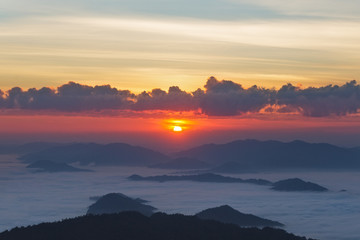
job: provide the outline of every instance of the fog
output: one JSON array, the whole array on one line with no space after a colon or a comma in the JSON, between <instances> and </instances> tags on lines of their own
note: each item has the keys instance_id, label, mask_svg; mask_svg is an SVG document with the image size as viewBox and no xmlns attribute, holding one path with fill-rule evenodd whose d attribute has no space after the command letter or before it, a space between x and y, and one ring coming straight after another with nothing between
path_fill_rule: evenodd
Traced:
<instances>
[{"instance_id":1,"label":"fog","mask_svg":"<svg viewBox=\"0 0 360 240\"><path fill-rule=\"evenodd\" d=\"M250 213L286 224L285 230L298 235L326 240L360 240L360 187L358 183L360 178L360 172L299 172L259 173L232 175L243 178L262 178L273 181L295 177L314 182L330 189L327 193L295 192L278 192L271 190L266 186L238 183L167 182L162 183L130 181L125 178L132 174L151 175L174 173L173 171L139 168L103 167L99 168L89 167L96 172L52 173L35 173L17 161L15 156L0 155L0 232L18 226L24 226L44 222L54 221L85 214L89 205L93 203L88 197L102 195L112 192L120 192L131 197L139 197L150 201L149 204L166 213L176 213L193 214L210 207L227 204L244 213ZM340 192L343 188L348 191Z\"/></svg>"}]
</instances>

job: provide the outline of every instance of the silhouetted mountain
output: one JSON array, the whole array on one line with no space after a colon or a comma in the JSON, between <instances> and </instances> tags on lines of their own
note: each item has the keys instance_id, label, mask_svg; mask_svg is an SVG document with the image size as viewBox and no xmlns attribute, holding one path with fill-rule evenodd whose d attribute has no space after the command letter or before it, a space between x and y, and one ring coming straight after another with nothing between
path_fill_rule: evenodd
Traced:
<instances>
[{"instance_id":1,"label":"silhouetted mountain","mask_svg":"<svg viewBox=\"0 0 360 240\"><path fill-rule=\"evenodd\" d=\"M151 216L156 208L142 203L139 200L130 198L123 194L115 193L111 193L105 195L101 197L93 204L88 208L87 214L97 214L95 215L104 214L109 214L118 213L126 211L135 211L141 213L146 216Z\"/></svg>"},{"instance_id":2,"label":"silhouetted mountain","mask_svg":"<svg viewBox=\"0 0 360 240\"><path fill-rule=\"evenodd\" d=\"M88 198L90 199L89 200L93 201L97 201L102 197L104 196L92 196ZM132 199L140 203L148 203L149 201L139 198L136 198ZM127 196L121 193L114 193L120 195L127 197Z\"/></svg>"},{"instance_id":3,"label":"silhouetted mountain","mask_svg":"<svg viewBox=\"0 0 360 240\"><path fill-rule=\"evenodd\" d=\"M32 142L34 143L20 144L0 144L0 154L26 154L28 153L41 151L52 147L55 147L65 145L61 143L37 142Z\"/></svg>"},{"instance_id":4,"label":"silhouetted mountain","mask_svg":"<svg viewBox=\"0 0 360 240\"><path fill-rule=\"evenodd\" d=\"M40 172L90 172L91 170L76 168L69 165L65 163L60 163L49 161L43 160L39 160L41 161L37 161L28 165L27 168L32 168L36 169Z\"/></svg>"},{"instance_id":5,"label":"silhouetted mountain","mask_svg":"<svg viewBox=\"0 0 360 240\"><path fill-rule=\"evenodd\" d=\"M135 174L128 177L129 180L136 181L153 181L157 182L178 181L189 181L202 182L225 183L249 183L259 185L263 185L272 186L271 189L281 191L316 191L321 192L329 190L317 184L310 182L306 182L302 180L297 178L289 179L284 180L273 183L270 181L262 179L244 179L224 176L216 174L210 173L203 173L205 174L191 175L169 175L149 176L145 177Z\"/></svg>"},{"instance_id":6,"label":"silhouetted mountain","mask_svg":"<svg viewBox=\"0 0 360 240\"><path fill-rule=\"evenodd\" d=\"M328 191L328 189L317 184L310 182L306 182L298 178L294 178L292 179L288 179L279 181L274 183L272 188L273 190L282 191L312 191L321 192Z\"/></svg>"},{"instance_id":7,"label":"silhouetted mountain","mask_svg":"<svg viewBox=\"0 0 360 240\"><path fill-rule=\"evenodd\" d=\"M138 240L219 240L221 239L232 240L308 240L304 237L299 237L288 233L283 230L270 228L259 229L255 228L244 228L231 224L226 224L210 220L202 220L193 216L186 216L178 214L174 215L168 215L161 213L155 213L151 217L147 217L135 212L126 212L118 214L96 216L92 215L84 216L52 223L44 223L37 225L27 227L15 228L11 230L0 233L0 240L38 240L42 239L47 240L100 240L117 240L121 239Z\"/></svg>"},{"instance_id":8,"label":"silhouetted mountain","mask_svg":"<svg viewBox=\"0 0 360 240\"><path fill-rule=\"evenodd\" d=\"M209 167L210 165L204 162L193 158L188 158L184 157L182 158L178 158L171 160L168 162L161 163L149 166L151 168L170 169L204 169Z\"/></svg>"},{"instance_id":9,"label":"silhouetted mountain","mask_svg":"<svg viewBox=\"0 0 360 240\"><path fill-rule=\"evenodd\" d=\"M121 143L103 145L92 143L84 144L86 143L79 143L77 144L72 144L64 146L55 147L34 153L27 154L19 158L21 160L25 162L34 162L40 160L50 160L56 162L63 162L67 163L78 162L83 165L87 165L93 163L96 165L112 165L135 166L146 166L162 162L169 160L169 157L162 154L145 148L133 146L127 144Z\"/></svg>"},{"instance_id":10,"label":"silhouetted mountain","mask_svg":"<svg viewBox=\"0 0 360 240\"><path fill-rule=\"evenodd\" d=\"M227 205L223 205L218 207L207 209L196 214L197 218L203 219L214 220L225 223L230 223L235 224L240 226L255 227L269 227L284 226L283 224L278 222L258 217L254 215L250 214L245 214L238 211L234 209Z\"/></svg>"},{"instance_id":11,"label":"silhouetted mountain","mask_svg":"<svg viewBox=\"0 0 360 240\"><path fill-rule=\"evenodd\" d=\"M26 146L21 151L31 151L31 153L26 154L19 158L23 161L29 163L41 160L49 160L55 162L63 162L67 163L78 162L85 165L92 163L97 165L149 166L159 164L158 167L171 167L182 168L192 167L193 163L197 169L204 162L214 166L220 165L218 169L214 169L214 171L223 172L237 172L279 169L349 169L360 168L360 148L343 148L324 143L314 144L298 141L286 143L274 141L240 140L225 144L211 144L205 145L177 153L177 157L187 161L181 161L175 158L174 163L167 155L141 147L137 147L122 143L117 143L105 145L90 143L70 144L50 147L42 143L35 143ZM237 171L231 170L231 165L236 169ZM197 159L194 163L190 159ZM42 150L34 152L37 148ZM234 163L240 163L236 167Z\"/></svg>"},{"instance_id":12,"label":"silhouetted mountain","mask_svg":"<svg viewBox=\"0 0 360 240\"><path fill-rule=\"evenodd\" d=\"M225 144L208 144L185 151L179 152L175 156L194 158L216 165L228 162L238 162L248 169L252 170L283 169L347 169L360 168L360 152L355 148L343 148L328 144L320 143L314 144L301 141L295 141L287 143L276 141L239 140Z\"/></svg>"},{"instance_id":13,"label":"silhouetted mountain","mask_svg":"<svg viewBox=\"0 0 360 240\"><path fill-rule=\"evenodd\" d=\"M191 175L187 175L175 176L169 175L153 176L143 177L139 175L132 175L128 177L129 180L138 181L155 181L159 182L174 181L188 181L205 182L228 183L250 183L260 185L269 185L273 184L269 181L262 179L245 179L229 177L215 174L211 173L203 173L205 174Z\"/></svg>"}]
</instances>

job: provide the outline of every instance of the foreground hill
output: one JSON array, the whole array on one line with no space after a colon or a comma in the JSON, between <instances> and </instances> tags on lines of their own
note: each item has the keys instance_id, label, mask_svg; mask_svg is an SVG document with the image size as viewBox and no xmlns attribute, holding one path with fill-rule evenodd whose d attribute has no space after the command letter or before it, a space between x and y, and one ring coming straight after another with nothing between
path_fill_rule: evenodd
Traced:
<instances>
[{"instance_id":1,"label":"foreground hill","mask_svg":"<svg viewBox=\"0 0 360 240\"><path fill-rule=\"evenodd\" d=\"M228 162L236 162L243 167L242 171L253 170L290 169L347 169L360 168L360 151L356 148L343 148L328 144L321 143L317 144L308 143L301 141L295 141L286 143L275 141L240 140L224 144L211 144L205 145L188 150L176 153L176 157L184 157L195 158L201 161L204 161L214 165L221 165ZM225 169L221 169L223 173Z\"/></svg>"},{"instance_id":2,"label":"foreground hill","mask_svg":"<svg viewBox=\"0 0 360 240\"><path fill-rule=\"evenodd\" d=\"M156 208L149 205L144 204L142 200L137 199L133 199L123 194L117 193L110 193L101 197L93 204L88 208L87 214L107 214L118 213L126 211L135 211L141 213L146 216L151 216Z\"/></svg>"},{"instance_id":3,"label":"foreground hill","mask_svg":"<svg viewBox=\"0 0 360 240\"><path fill-rule=\"evenodd\" d=\"M230 223L235 224L240 226L263 227L267 226L268 227L284 226L283 224L276 221L266 219L250 214L245 214L238 211L227 205L223 205L218 207L207 209L196 214L197 218L203 219L214 220L225 223Z\"/></svg>"},{"instance_id":4,"label":"foreground hill","mask_svg":"<svg viewBox=\"0 0 360 240\"><path fill-rule=\"evenodd\" d=\"M41 160L49 160L55 162L61 162L68 163L79 162L83 165L93 164L98 165L112 165L135 166L147 166L152 164L161 163L170 159L165 155L146 148L128 145L129 144L119 143L109 144L105 145L93 143L78 143L76 144L71 144L63 146L52 147L41 151L23 155L19 159L25 162L30 163Z\"/></svg>"},{"instance_id":5,"label":"foreground hill","mask_svg":"<svg viewBox=\"0 0 360 240\"><path fill-rule=\"evenodd\" d=\"M115 214L129 211L138 212L146 216L151 216L157 208L144 204L148 202L148 201L138 198L131 198L121 193L110 193L100 197L93 197L89 198L97 201L88 208L87 215ZM217 207L204 210L196 214L195 216L201 219L214 220L225 223L230 223L235 224L240 226L253 227L280 227L285 225L278 222L266 219L250 214L245 214L238 211L234 209L227 205Z\"/></svg>"},{"instance_id":6,"label":"foreground hill","mask_svg":"<svg viewBox=\"0 0 360 240\"><path fill-rule=\"evenodd\" d=\"M161 213L155 213L150 217L146 217L140 213L132 212L124 212L124 213L109 215L92 215L84 216L53 223L45 223L33 226L23 228L15 228L11 230L0 233L0 240L38 240L42 239L61 240L117 240L121 239L138 240L206 240L240 240L306 240L307 238L303 237L299 237L279 229L266 228L262 229L252 228L241 228L235 225L222 223L209 220L202 220L196 217L180 215L168 215Z\"/></svg>"}]
</instances>

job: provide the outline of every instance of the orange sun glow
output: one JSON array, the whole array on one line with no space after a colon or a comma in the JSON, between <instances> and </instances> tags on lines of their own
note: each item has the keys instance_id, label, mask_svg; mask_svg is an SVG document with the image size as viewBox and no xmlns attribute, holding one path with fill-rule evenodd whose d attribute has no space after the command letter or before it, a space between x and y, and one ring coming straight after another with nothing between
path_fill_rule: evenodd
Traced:
<instances>
[{"instance_id":1,"label":"orange sun glow","mask_svg":"<svg viewBox=\"0 0 360 240\"><path fill-rule=\"evenodd\" d=\"M194 121L193 120L183 119L165 119L162 124L164 129L166 129L172 132L180 133L188 130L194 125Z\"/></svg>"},{"instance_id":2,"label":"orange sun glow","mask_svg":"<svg viewBox=\"0 0 360 240\"><path fill-rule=\"evenodd\" d=\"M183 130L181 126L174 126L173 131L176 132L181 132Z\"/></svg>"}]
</instances>

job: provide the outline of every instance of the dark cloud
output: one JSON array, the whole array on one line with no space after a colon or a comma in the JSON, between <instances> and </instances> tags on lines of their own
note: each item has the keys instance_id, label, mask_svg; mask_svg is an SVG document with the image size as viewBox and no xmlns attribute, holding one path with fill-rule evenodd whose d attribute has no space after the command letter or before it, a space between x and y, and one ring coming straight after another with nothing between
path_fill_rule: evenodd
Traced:
<instances>
[{"instance_id":1,"label":"dark cloud","mask_svg":"<svg viewBox=\"0 0 360 240\"><path fill-rule=\"evenodd\" d=\"M4 93L1 89L0 91L0 108L4 107L4 101L5 101L4 97Z\"/></svg>"},{"instance_id":2,"label":"dark cloud","mask_svg":"<svg viewBox=\"0 0 360 240\"><path fill-rule=\"evenodd\" d=\"M360 87L355 80L342 85L344 86L330 85L318 88L310 87L305 89L301 89L290 84L283 86L277 93L276 98L277 104L284 105L296 109L304 115L306 116L319 117L333 115L343 116L347 114L356 113L360 107Z\"/></svg>"},{"instance_id":3,"label":"dark cloud","mask_svg":"<svg viewBox=\"0 0 360 240\"><path fill-rule=\"evenodd\" d=\"M182 90L176 86L171 87L166 91L159 89L153 89L152 91L135 94L127 90L119 90L108 85L98 86L93 87L72 82L63 85L55 89L45 87L40 89L31 88L26 91L16 86L6 92L0 91L0 109L52 110L66 112L121 110L139 111L148 110L193 111L198 111L210 116L233 116L248 113L256 113L262 110L267 113L282 113L297 112L306 116L319 117L334 115L341 116L357 112L360 107L360 87L354 80L341 86L331 85L316 88L312 87L304 89L289 84L282 86L279 90L263 88L256 86L245 88L234 82L225 80L220 81L210 76L203 89L199 89L191 93Z\"/></svg>"},{"instance_id":4,"label":"dark cloud","mask_svg":"<svg viewBox=\"0 0 360 240\"><path fill-rule=\"evenodd\" d=\"M272 90L260 88L256 86L250 87L252 88L244 89L242 86L231 81L219 81L212 77L210 77L205 86L206 91L198 95L194 95L198 98L200 108L202 112L208 115L221 116L228 116L237 115L248 112L257 112L263 108L267 105L272 102L272 96L276 93Z\"/></svg>"},{"instance_id":5,"label":"dark cloud","mask_svg":"<svg viewBox=\"0 0 360 240\"><path fill-rule=\"evenodd\" d=\"M140 94L136 97L136 102L133 107L134 110L162 110L185 111L190 111L196 109L197 104L192 94L181 90L179 87L175 86L169 88L168 92L164 91L160 89L154 89L150 92L144 92Z\"/></svg>"},{"instance_id":6,"label":"dark cloud","mask_svg":"<svg viewBox=\"0 0 360 240\"><path fill-rule=\"evenodd\" d=\"M56 91L49 88L41 88L39 90L32 88L24 92L21 88L16 87L9 90L3 104L4 108L13 108L35 110L44 110L75 111L100 110L107 109L127 109L133 104L133 100L136 96L129 91L120 91L107 85L92 87L78 84L70 81L69 83L61 86Z\"/></svg>"}]
</instances>

